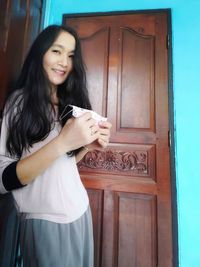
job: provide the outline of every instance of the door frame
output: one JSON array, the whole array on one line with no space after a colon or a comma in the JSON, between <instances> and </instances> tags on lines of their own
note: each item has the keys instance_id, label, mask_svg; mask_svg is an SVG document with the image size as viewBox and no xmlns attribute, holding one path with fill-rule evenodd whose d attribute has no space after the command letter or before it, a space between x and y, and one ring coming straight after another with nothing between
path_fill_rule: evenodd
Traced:
<instances>
[{"instance_id":1,"label":"door frame","mask_svg":"<svg viewBox=\"0 0 200 267\"><path fill-rule=\"evenodd\" d=\"M172 30L171 13L171 9L169 8L167 9L162 9L140 10L119 11L103 12L99 12L77 13L64 13L62 17L62 23L66 22L67 18L85 17L94 16L106 16L115 15L113 16L121 15L136 14L161 13L165 13L167 16L167 21L168 35L166 38L166 44L168 51L168 91L169 115L168 113L169 119L169 139L170 161L170 166L171 188L172 218L172 238L173 260L173 267L179 267L178 252L178 222L177 201L176 178L176 174L175 147L176 143L175 134L174 109L174 101L173 78L173 66L172 61L173 63L172 52Z\"/></svg>"}]
</instances>

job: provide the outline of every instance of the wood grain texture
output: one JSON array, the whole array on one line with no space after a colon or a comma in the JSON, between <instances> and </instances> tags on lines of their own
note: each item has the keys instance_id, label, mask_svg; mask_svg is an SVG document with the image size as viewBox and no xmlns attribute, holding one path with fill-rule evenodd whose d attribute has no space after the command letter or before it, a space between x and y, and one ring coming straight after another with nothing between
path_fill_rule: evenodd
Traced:
<instances>
[{"instance_id":1,"label":"wood grain texture","mask_svg":"<svg viewBox=\"0 0 200 267\"><path fill-rule=\"evenodd\" d=\"M96 15L63 16L63 23L75 27L81 39L83 55L87 66L88 82L93 108L109 119L112 123L111 145L104 151L96 151L88 153L79 165L82 179L86 187L103 192L102 231L101 229L102 242L101 249L102 257L100 267L172 267L172 234L171 185L168 139L169 122L168 101L168 51L166 45L166 37L168 33L167 11L152 13L145 13ZM96 205L91 201L92 206Z\"/></svg>"}]
</instances>

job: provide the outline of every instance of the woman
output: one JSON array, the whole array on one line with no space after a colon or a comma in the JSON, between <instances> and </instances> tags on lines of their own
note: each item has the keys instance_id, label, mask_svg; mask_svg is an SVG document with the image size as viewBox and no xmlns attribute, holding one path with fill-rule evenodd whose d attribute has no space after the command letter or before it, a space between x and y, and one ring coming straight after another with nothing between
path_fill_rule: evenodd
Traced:
<instances>
[{"instance_id":1,"label":"woman","mask_svg":"<svg viewBox=\"0 0 200 267\"><path fill-rule=\"evenodd\" d=\"M67 119L64 113L67 105L69 104L84 108L91 109L86 87L85 74L81 54L80 43L76 33L71 28L62 26L52 25L40 33L33 44L24 63L16 88L6 103L2 125L0 149L0 193L12 192L20 218L20 251L24 267L68 267L93 267L93 241L91 217L87 193L81 182L76 163L81 160L88 150L105 148L109 141L111 124L107 122L96 123L89 111L79 117Z\"/></svg>"}]
</instances>

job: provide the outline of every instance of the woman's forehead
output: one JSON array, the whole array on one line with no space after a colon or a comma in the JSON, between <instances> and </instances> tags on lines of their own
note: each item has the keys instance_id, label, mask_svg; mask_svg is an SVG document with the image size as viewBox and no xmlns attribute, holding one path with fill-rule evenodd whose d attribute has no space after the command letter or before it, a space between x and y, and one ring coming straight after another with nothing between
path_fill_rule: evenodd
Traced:
<instances>
[{"instance_id":1,"label":"woman's forehead","mask_svg":"<svg viewBox=\"0 0 200 267\"><path fill-rule=\"evenodd\" d=\"M75 39L73 35L67 32L63 31L58 35L58 36L52 45L52 46L56 46L62 49L69 51L74 51L75 49L76 43Z\"/></svg>"}]
</instances>

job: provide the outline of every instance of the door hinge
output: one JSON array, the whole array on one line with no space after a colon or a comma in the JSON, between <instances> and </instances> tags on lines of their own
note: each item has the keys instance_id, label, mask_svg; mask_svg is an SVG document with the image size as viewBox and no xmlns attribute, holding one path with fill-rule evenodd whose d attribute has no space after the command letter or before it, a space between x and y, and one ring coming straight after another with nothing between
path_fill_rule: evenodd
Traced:
<instances>
[{"instance_id":1,"label":"door hinge","mask_svg":"<svg viewBox=\"0 0 200 267\"><path fill-rule=\"evenodd\" d=\"M168 146L171 147L172 139L171 135L171 131L169 129L168 134Z\"/></svg>"},{"instance_id":2,"label":"door hinge","mask_svg":"<svg viewBox=\"0 0 200 267\"><path fill-rule=\"evenodd\" d=\"M170 38L169 34L167 34L166 39L166 48L169 49L170 45Z\"/></svg>"}]
</instances>

